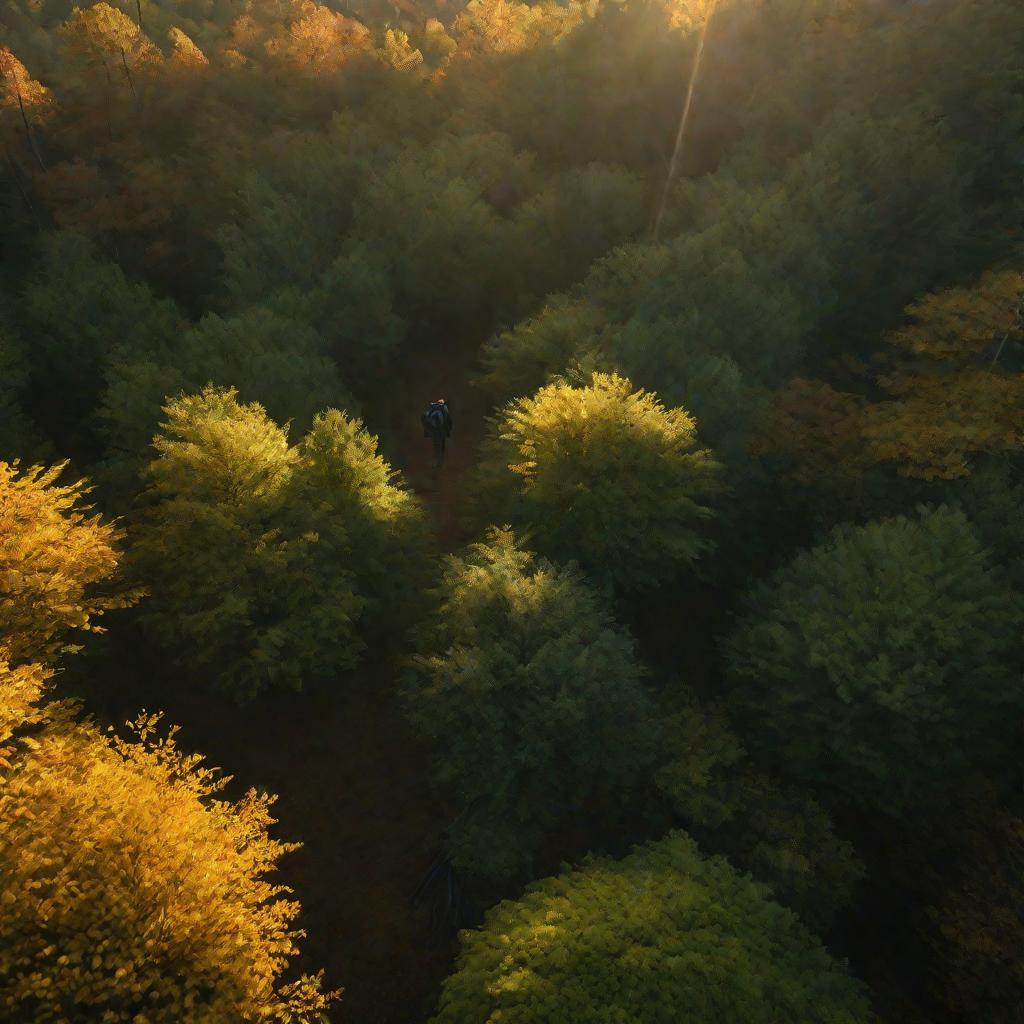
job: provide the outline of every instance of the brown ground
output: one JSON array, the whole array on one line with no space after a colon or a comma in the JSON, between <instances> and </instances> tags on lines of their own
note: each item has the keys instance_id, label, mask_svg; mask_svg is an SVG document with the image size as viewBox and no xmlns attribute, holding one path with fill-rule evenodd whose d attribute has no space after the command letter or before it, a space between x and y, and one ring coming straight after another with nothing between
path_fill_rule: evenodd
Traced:
<instances>
[{"instance_id":1,"label":"brown ground","mask_svg":"<svg viewBox=\"0 0 1024 1024\"><path fill-rule=\"evenodd\" d=\"M368 426L380 435L383 452L392 464L402 471L412 488L419 494L435 517L439 541L444 550L451 550L468 540L459 524L460 512L459 502L466 472L471 468L486 427L487 402L480 392L469 383L477 371L478 345L472 341L468 343L456 343L444 351L427 349L412 357L403 357L403 364L396 368L389 393L380 401L380 414L367 411ZM424 436L419 416L430 401L437 398L446 398L453 418L453 432L448 442L445 460L440 470L435 468L432 442Z\"/></svg>"}]
</instances>

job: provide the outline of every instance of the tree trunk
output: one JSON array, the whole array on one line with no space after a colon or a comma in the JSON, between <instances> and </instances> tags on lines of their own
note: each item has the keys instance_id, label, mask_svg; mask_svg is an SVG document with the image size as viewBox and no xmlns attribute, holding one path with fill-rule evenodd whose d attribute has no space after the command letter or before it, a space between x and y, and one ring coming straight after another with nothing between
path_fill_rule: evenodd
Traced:
<instances>
[{"instance_id":1,"label":"tree trunk","mask_svg":"<svg viewBox=\"0 0 1024 1024\"><path fill-rule=\"evenodd\" d=\"M38 150L34 136L29 123L20 90L16 85L16 90L19 108L21 115L28 143L41 170L46 171L45 165Z\"/></svg>"},{"instance_id":2,"label":"tree trunk","mask_svg":"<svg viewBox=\"0 0 1024 1024\"><path fill-rule=\"evenodd\" d=\"M120 47L120 50L124 71L134 99L138 102L138 95L135 89L134 83L127 63L125 51L123 47Z\"/></svg>"}]
</instances>

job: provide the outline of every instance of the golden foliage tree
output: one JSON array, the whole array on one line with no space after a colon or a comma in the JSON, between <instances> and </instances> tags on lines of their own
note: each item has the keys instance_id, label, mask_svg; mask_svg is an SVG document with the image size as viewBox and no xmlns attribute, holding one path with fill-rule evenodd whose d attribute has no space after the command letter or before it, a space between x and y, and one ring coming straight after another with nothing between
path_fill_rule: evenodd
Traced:
<instances>
[{"instance_id":1,"label":"golden foliage tree","mask_svg":"<svg viewBox=\"0 0 1024 1024\"><path fill-rule=\"evenodd\" d=\"M13 134L19 127L38 164L42 167L43 163L36 142L34 133L37 126L51 116L55 108L55 102L49 89L31 77L24 65L8 48L0 46L0 134Z\"/></svg>"},{"instance_id":2,"label":"golden foliage tree","mask_svg":"<svg viewBox=\"0 0 1024 1024\"><path fill-rule=\"evenodd\" d=\"M187 34L177 27L173 27L168 30L168 40L172 44L173 50L170 58L172 63L181 68L195 68L208 66L209 61L203 52Z\"/></svg>"},{"instance_id":3,"label":"golden foliage tree","mask_svg":"<svg viewBox=\"0 0 1024 1024\"><path fill-rule=\"evenodd\" d=\"M270 38L265 45L269 56L281 58L290 65L312 74L336 72L359 53L373 53L370 31L358 21L347 17L311 0L294 0L291 6L289 23Z\"/></svg>"},{"instance_id":4,"label":"golden foliage tree","mask_svg":"<svg viewBox=\"0 0 1024 1024\"><path fill-rule=\"evenodd\" d=\"M157 63L162 59L160 52L133 21L120 11L102 0L89 8L75 7L64 27L67 38L69 55L87 68L101 69L109 86L115 78L122 77L134 94L136 89L134 74L146 66Z\"/></svg>"},{"instance_id":5,"label":"golden foliage tree","mask_svg":"<svg viewBox=\"0 0 1024 1024\"><path fill-rule=\"evenodd\" d=\"M299 904L286 898L289 889L266 880L282 855L296 847L269 838L271 797L250 791L236 803L219 796L227 780L177 748L173 731L157 734L158 715L142 715L134 724L134 740L104 737L92 724L75 722L73 707L62 702L38 706L49 671L34 663L13 668L0 648L0 1018L45 1023L89 1020L143 1024L207 1024L212 1021L269 1021L296 1024L315 1021L334 996L320 992L320 977L304 976L287 985L281 979L302 934L291 926Z\"/></svg>"},{"instance_id":6,"label":"golden foliage tree","mask_svg":"<svg viewBox=\"0 0 1024 1024\"><path fill-rule=\"evenodd\" d=\"M1009 271L985 274L975 286L951 289L930 295L908 308L911 324L890 336L896 351L892 369L879 378L892 400L873 405L867 412L863 433L875 460L895 463L900 475L925 479L952 479L970 474L972 460L980 454L1012 452L1024 444L1024 374L1013 371L1024 336L1024 273Z\"/></svg>"},{"instance_id":7,"label":"golden foliage tree","mask_svg":"<svg viewBox=\"0 0 1024 1024\"><path fill-rule=\"evenodd\" d=\"M62 651L74 649L63 640L69 630L100 632L96 619L108 610L129 606L138 596L120 586L118 569L120 530L82 504L87 491L84 481L63 485L57 483L66 463L46 469L36 466L22 472L14 465L0 461L0 636L4 637L13 664L31 660L53 662Z\"/></svg>"}]
</instances>

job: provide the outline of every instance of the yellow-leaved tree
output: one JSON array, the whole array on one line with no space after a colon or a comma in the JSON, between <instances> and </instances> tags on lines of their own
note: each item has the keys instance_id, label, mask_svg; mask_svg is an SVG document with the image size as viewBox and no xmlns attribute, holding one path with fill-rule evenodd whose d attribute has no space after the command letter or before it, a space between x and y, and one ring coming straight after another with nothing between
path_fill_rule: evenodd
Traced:
<instances>
[{"instance_id":1,"label":"yellow-leaved tree","mask_svg":"<svg viewBox=\"0 0 1024 1024\"><path fill-rule=\"evenodd\" d=\"M100 632L96 619L108 610L130 606L140 594L122 586L118 565L118 546L123 534L116 525L104 521L82 503L88 491L84 481L63 485L57 482L67 463L21 471L17 465L0 461L0 633L12 664L34 661L53 663L63 651L75 650L63 640L67 631Z\"/></svg>"},{"instance_id":2,"label":"yellow-leaved tree","mask_svg":"<svg viewBox=\"0 0 1024 1024\"><path fill-rule=\"evenodd\" d=\"M281 856L296 846L269 838L271 797L251 791L235 803L219 795L227 780L177 748L173 731L158 735L158 715L141 715L130 740L105 736L90 722L76 722L74 706L63 701L39 705L50 671L37 663L11 667L8 652L0 647L0 1018L11 1021L58 1022L94 1020L117 1024L208 1024L213 1021L313 1023L335 995L323 993L319 976L281 981L302 934L290 925L299 911L287 888L266 880Z\"/></svg>"},{"instance_id":3,"label":"yellow-leaved tree","mask_svg":"<svg viewBox=\"0 0 1024 1024\"><path fill-rule=\"evenodd\" d=\"M51 116L55 108L53 97L49 89L31 77L24 65L9 48L0 46L0 134L14 136L20 131L39 166L44 166L35 138L35 129Z\"/></svg>"},{"instance_id":4,"label":"yellow-leaved tree","mask_svg":"<svg viewBox=\"0 0 1024 1024\"><path fill-rule=\"evenodd\" d=\"M1013 270L987 273L974 285L931 294L909 308L910 324L889 338L898 353L891 370L878 379L892 400L874 404L866 412L863 430L870 453L877 461L894 463L900 475L924 479L953 479L969 475L977 456L1018 451L1024 442L1024 375L1021 371L1021 346L1024 341L1024 274Z\"/></svg>"},{"instance_id":5,"label":"yellow-leaved tree","mask_svg":"<svg viewBox=\"0 0 1024 1024\"><path fill-rule=\"evenodd\" d=\"M0 1020L38 1022L103 1021L107 1024L189 1024L254 1021L299 1024L316 1021L333 996L321 992L319 976L282 981L302 933L291 927L299 908L284 887L267 880L281 856L296 846L269 838L271 797L251 791L234 803L220 793L228 780L176 746L174 730L159 734L159 715L141 713L129 739L103 734L68 701L45 701L51 661L64 649L62 634L70 629L95 629L93 617L134 597L117 590L119 530L81 507L84 484L57 485L62 466L19 474L16 466L0 463Z\"/></svg>"}]
</instances>

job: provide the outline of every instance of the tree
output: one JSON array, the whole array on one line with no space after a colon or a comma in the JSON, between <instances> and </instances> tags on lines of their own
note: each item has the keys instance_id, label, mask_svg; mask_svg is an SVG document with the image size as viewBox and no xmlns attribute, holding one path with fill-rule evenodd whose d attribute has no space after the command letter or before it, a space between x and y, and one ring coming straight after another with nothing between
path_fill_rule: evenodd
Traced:
<instances>
[{"instance_id":1,"label":"tree","mask_svg":"<svg viewBox=\"0 0 1024 1024\"><path fill-rule=\"evenodd\" d=\"M704 859L686 834L677 832L635 851L620 861L591 857L581 867L531 885L520 900L503 902L488 912L482 929L463 932L456 970L444 984L433 1024L475 1024L497 1019L513 1024L545 1020L574 1024L621 1020L647 1024L672 1019L701 1024L735 1020L751 1024L798 1020L810 1024L864 1024L871 1020L866 993L791 913L769 900L763 887L740 875L723 858Z\"/></svg>"},{"instance_id":2,"label":"tree","mask_svg":"<svg viewBox=\"0 0 1024 1024\"><path fill-rule=\"evenodd\" d=\"M634 389L629 380L615 374L595 373L577 387L563 380L543 387L535 396L510 402L495 419L483 453L478 482L478 514L492 521L508 520L529 530L538 549L553 558L577 560L585 570L629 589L650 584L693 563L710 546L700 527L713 515L707 501L717 492L719 467L708 450L697 447L695 421L681 408L666 409L653 394Z\"/></svg>"},{"instance_id":3,"label":"tree","mask_svg":"<svg viewBox=\"0 0 1024 1024\"><path fill-rule=\"evenodd\" d=\"M650 758L648 730L651 712L630 638L613 624L606 605L572 568L561 568L523 549L508 530L490 530L484 542L472 545L465 556L451 556L435 596L436 612L419 632L419 655L406 690L407 709L415 726L439 745L434 777L451 798L455 818L447 834L453 865L490 880L508 880L528 868L553 830L570 819L595 812L609 818L628 804L631 785Z\"/></svg>"},{"instance_id":4,"label":"tree","mask_svg":"<svg viewBox=\"0 0 1024 1024\"><path fill-rule=\"evenodd\" d=\"M88 429L105 384L105 372L110 363L145 354L171 352L186 326L174 302L158 298L147 285L129 280L118 265L99 256L93 243L78 233L61 230L43 238L39 262L27 280L20 309L24 337L32 341L27 348L31 372L41 395L38 405L39 419L62 449L89 458L97 454Z\"/></svg>"},{"instance_id":5,"label":"tree","mask_svg":"<svg viewBox=\"0 0 1024 1024\"><path fill-rule=\"evenodd\" d=\"M1003 813L983 828L970 821L967 832L969 852L957 883L944 892L929 911L934 926L924 936L937 955L933 983L944 1005L960 1019L989 1021L993 1024L1011 1024L1019 1019L1024 1000L1024 968L1019 953L1024 937L1024 921L1019 910L1024 903L1024 820Z\"/></svg>"},{"instance_id":6,"label":"tree","mask_svg":"<svg viewBox=\"0 0 1024 1024\"><path fill-rule=\"evenodd\" d=\"M880 380L890 399L868 407L863 430L869 452L876 461L894 463L899 474L920 479L953 479L968 475L980 456L1019 451L1024 443L1024 368L1021 357L1024 334L1024 274L1014 271L985 274L975 285L930 294L907 309L908 325L889 336L894 351Z\"/></svg>"},{"instance_id":7,"label":"tree","mask_svg":"<svg viewBox=\"0 0 1024 1024\"><path fill-rule=\"evenodd\" d=\"M1007 725L1024 703L1009 657L1024 624L1020 602L991 564L963 512L944 507L923 511L918 519L899 517L858 527L837 526L823 543L804 553L752 591L747 611L726 646L735 707L746 717L750 742L796 778L830 787L836 798L898 814L941 797L948 783L980 765L998 771Z\"/></svg>"},{"instance_id":8,"label":"tree","mask_svg":"<svg viewBox=\"0 0 1024 1024\"><path fill-rule=\"evenodd\" d=\"M782 783L754 769L722 708L700 703L688 689L670 689L658 712L659 736L659 763L655 778L656 787L670 802L679 823L700 842L702 848L728 857L730 862L770 887L774 898L800 915L813 929L828 929L838 912L850 904L855 883L864 875L864 868L850 844L836 835L828 812L807 791Z\"/></svg>"},{"instance_id":9,"label":"tree","mask_svg":"<svg viewBox=\"0 0 1024 1024\"><path fill-rule=\"evenodd\" d=\"M142 715L134 725L135 739L106 738L93 724L75 722L73 707L63 702L38 704L50 672L33 663L13 668L0 648L0 1015L10 1020L61 1021L67 1020L148 1021L152 1024L194 1024L214 1020L314 1024L336 995L320 992L320 977L303 976L287 984L283 978L303 933L292 926L300 908L285 886L267 880L282 856L298 846L269 838L271 797L252 790L235 803L220 795L227 780L175 746L174 730L160 736L157 715Z\"/></svg>"},{"instance_id":10,"label":"tree","mask_svg":"<svg viewBox=\"0 0 1024 1024\"><path fill-rule=\"evenodd\" d=\"M1016 590L1024 595L1024 483L1018 470L1015 474L1013 460L994 460L972 471L971 475L963 480L956 493L956 497L987 547L991 550L994 562L1001 567Z\"/></svg>"},{"instance_id":11,"label":"tree","mask_svg":"<svg viewBox=\"0 0 1024 1024\"><path fill-rule=\"evenodd\" d=\"M336 72L356 56L373 52L370 30L356 20L349 18L311 0L291 0L288 23L266 43L267 54L310 74Z\"/></svg>"},{"instance_id":12,"label":"tree","mask_svg":"<svg viewBox=\"0 0 1024 1024\"><path fill-rule=\"evenodd\" d=\"M107 388L98 412L110 453L108 469L120 470L118 482L122 491L133 495L139 471L146 461L146 447L158 424L161 409L168 397L183 391L197 391L207 384L236 388L242 401L259 401L276 421L289 421L292 430L300 434L309 428L317 411L332 406L350 406L352 402L333 361L324 354L324 341L309 326L261 307L251 307L238 316L225 319L209 313L174 343L152 352L126 353L124 361L112 361L106 373Z\"/></svg>"},{"instance_id":13,"label":"tree","mask_svg":"<svg viewBox=\"0 0 1024 1024\"><path fill-rule=\"evenodd\" d=\"M301 447L290 447L285 430L272 421L259 403L239 404L236 390L207 387L201 393L172 399L164 409L166 419L153 443L158 455L148 466L147 508L133 532L134 573L151 588L152 597L142 621L166 648L197 669L208 671L238 696L251 696L269 685L300 686L305 679L334 675L355 665L365 644L357 629L368 603L385 617L398 612L386 596L398 589L387 570L404 559L415 583L415 534L423 525L413 498L392 482L393 472L377 455L376 442L358 423L333 410L318 417Z\"/></svg>"},{"instance_id":14,"label":"tree","mask_svg":"<svg viewBox=\"0 0 1024 1024\"><path fill-rule=\"evenodd\" d=\"M356 236L366 249L379 251L390 260L400 312L411 320L443 325L473 323L500 302L516 281L503 267L509 257L510 228L503 216L526 194L531 172L529 156L516 152L509 139L497 133L466 133L436 139L432 145L408 144L378 173L366 178L355 203ZM430 252L432 258L424 261L418 254Z\"/></svg>"},{"instance_id":15,"label":"tree","mask_svg":"<svg viewBox=\"0 0 1024 1024\"><path fill-rule=\"evenodd\" d=\"M36 140L35 130L53 114L55 104L51 91L30 76L26 68L10 49L0 46L0 137L6 142L8 136L14 136L20 131L24 136L24 141L40 169L45 166ZM9 149L6 155L10 158Z\"/></svg>"},{"instance_id":16,"label":"tree","mask_svg":"<svg viewBox=\"0 0 1024 1024\"><path fill-rule=\"evenodd\" d=\"M0 462L0 634L4 639L8 660L17 665L29 661L55 662L62 653L77 649L64 638L71 631L98 632L103 630L96 620L107 611L131 605L139 595L123 586L118 568L121 529L91 513L83 498L89 492L84 481L63 485L57 483L67 463L45 469L39 465L22 472L16 463Z\"/></svg>"},{"instance_id":17,"label":"tree","mask_svg":"<svg viewBox=\"0 0 1024 1024\"><path fill-rule=\"evenodd\" d=\"M363 634L372 629L376 643L393 645L406 626L421 615L421 593L431 569L428 523L422 506L414 494L403 486L399 475L378 452L378 439L359 421L334 408L318 414L299 447L299 461L295 468L290 501L304 511L312 528L326 532L324 524L341 523L349 540L347 563L356 578L366 606L361 620Z\"/></svg>"},{"instance_id":18,"label":"tree","mask_svg":"<svg viewBox=\"0 0 1024 1024\"><path fill-rule=\"evenodd\" d=\"M209 65L208 59L202 51L188 35L177 27L173 27L168 30L167 37L173 48L170 58L171 63L181 69L194 69L203 68Z\"/></svg>"},{"instance_id":19,"label":"tree","mask_svg":"<svg viewBox=\"0 0 1024 1024\"><path fill-rule=\"evenodd\" d=\"M638 175L617 167L600 164L591 164L557 177L519 207L515 214L516 250L531 254L522 264L527 273L527 295L540 297L570 285L584 274L590 263L614 247L639 234L646 227L647 214L643 181Z\"/></svg>"},{"instance_id":20,"label":"tree","mask_svg":"<svg viewBox=\"0 0 1024 1024\"><path fill-rule=\"evenodd\" d=\"M38 457L43 447L24 409L29 373L28 360L22 348L12 336L5 332L4 325L0 320L0 459L10 462L20 458L24 459Z\"/></svg>"},{"instance_id":21,"label":"tree","mask_svg":"<svg viewBox=\"0 0 1024 1024\"><path fill-rule=\"evenodd\" d=\"M529 396L577 364L587 361L591 354L602 350L601 340L609 319L596 305L564 295L557 295L550 298L537 315L520 320L513 328L498 333L484 344L482 356L484 372L476 382L495 400L505 402L513 398Z\"/></svg>"},{"instance_id":22,"label":"tree","mask_svg":"<svg viewBox=\"0 0 1024 1024\"><path fill-rule=\"evenodd\" d=\"M454 20L452 31L458 45L457 58L472 58L487 54L509 54L518 52L529 46L551 41L573 25L579 19L579 12L567 9L555 4L529 4L506 0L470 0Z\"/></svg>"},{"instance_id":23,"label":"tree","mask_svg":"<svg viewBox=\"0 0 1024 1024\"><path fill-rule=\"evenodd\" d=\"M289 486L299 454L288 443L285 431L271 420L259 404L239 405L235 391L208 387L199 394L171 400L165 408L166 421L153 443L158 455L148 468L150 507L134 534L133 557L136 573L152 590L152 600L141 620L161 643L241 696L251 696L269 684L298 687L309 673L329 673L354 666L361 647L354 630L364 604L346 563L347 537L341 524L321 536L291 514Z\"/></svg>"},{"instance_id":24,"label":"tree","mask_svg":"<svg viewBox=\"0 0 1024 1024\"><path fill-rule=\"evenodd\" d=\"M86 8L74 7L64 27L70 58L88 69L101 69L108 91L112 89L114 78L123 78L134 98L138 99L138 75L145 67L161 62L161 53L146 36L139 26L120 11L102 1Z\"/></svg>"},{"instance_id":25,"label":"tree","mask_svg":"<svg viewBox=\"0 0 1024 1024\"><path fill-rule=\"evenodd\" d=\"M321 275L318 286L312 293L304 295L304 304L313 322L330 345L331 351L338 363L345 367L346 377L367 386L377 382L405 335L407 326L394 309L394 285L387 257L362 243L354 242L330 263Z\"/></svg>"}]
</instances>

